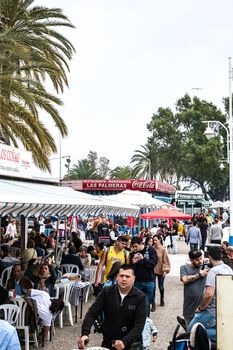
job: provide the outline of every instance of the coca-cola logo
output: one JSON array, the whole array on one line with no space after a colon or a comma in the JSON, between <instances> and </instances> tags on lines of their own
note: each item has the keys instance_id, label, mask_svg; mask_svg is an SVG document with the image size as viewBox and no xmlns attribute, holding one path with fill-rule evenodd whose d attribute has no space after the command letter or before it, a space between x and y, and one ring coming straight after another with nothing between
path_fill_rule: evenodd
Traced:
<instances>
[{"instance_id":1,"label":"coca-cola logo","mask_svg":"<svg viewBox=\"0 0 233 350\"><path fill-rule=\"evenodd\" d=\"M132 184L132 188L137 189L155 189L156 187L156 182L151 180L143 181L134 180Z\"/></svg>"}]
</instances>

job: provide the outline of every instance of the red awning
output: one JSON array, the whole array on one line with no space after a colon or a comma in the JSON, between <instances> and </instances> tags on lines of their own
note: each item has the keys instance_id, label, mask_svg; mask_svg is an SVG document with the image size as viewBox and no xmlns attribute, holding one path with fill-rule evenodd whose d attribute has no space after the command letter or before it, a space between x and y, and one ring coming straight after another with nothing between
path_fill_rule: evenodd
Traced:
<instances>
[{"instance_id":1,"label":"red awning","mask_svg":"<svg viewBox=\"0 0 233 350\"><path fill-rule=\"evenodd\" d=\"M189 219L193 217L191 215L180 212L174 209L165 208L161 208L163 209L160 209L143 214L140 217L143 219L150 220L160 218L166 219L170 218L183 219Z\"/></svg>"}]
</instances>

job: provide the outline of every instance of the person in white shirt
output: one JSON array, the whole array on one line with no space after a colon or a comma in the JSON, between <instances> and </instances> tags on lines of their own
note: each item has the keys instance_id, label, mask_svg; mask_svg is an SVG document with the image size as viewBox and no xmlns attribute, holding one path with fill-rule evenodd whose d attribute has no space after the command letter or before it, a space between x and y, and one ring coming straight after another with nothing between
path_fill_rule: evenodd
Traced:
<instances>
[{"instance_id":1,"label":"person in white shirt","mask_svg":"<svg viewBox=\"0 0 233 350\"><path fill-rule=\"evenodd\" d=\"M6 235L10 240L15 239L16 233L17 235L16 221L14 218L8 225L6 231Z\"/></svg>"},{"instance_id":2,"label":"person in white shirt","mask_svg":"<svg viewBox=\"0 0 233 350\"><path fill-rule=\"evenodd\" d=\"M114 226L110 225L110 231L109 235L110 239L110 244L113 245L119 236L119 224L115 223Z\"/></svg>"},{"instance_id":3,"label":"person in white shirt","mask_svg":"<svg viewBox=\"0 0 233 350\"><path fill-rule=\"evenodd\" d=\"M79 256L84 267L84 268L88 268L91 266L92 258L91 260L91 256L88 252L87 254L87 247L85 246L81 246Z\"/></svg>"},{"instance_id":4,"label":"person in white shirt","mask_svg":"<svg viewBox=\"0 0 233 350\"><path fill-rule=\"evenodd\" d=\"M227 212L225 209L222 215L222 218L224 222L228 220L229 217Z\"/></svg>"},{"instance_id":5,"label":"person in white shirt","mask_svg":"<svg viewBox=\"0 0 233 350\"><path fill-rule=\"evenodd\" d=\"M47 338L49 330L53 317L53 315L59 311L62 311L64 304L62 300L58 299L50 299L50 295L46 292L41 290L33 289L29 289L28 293L31 298L36 301L38 311L38 315L44 327L45 331L45 339Z\"/></svg>"},{"instance_id":6,"label":"person in white shirt","mask_svg":"<svg viewBox=\"0 0 233 350\"><path fill-rule=\"evenodd\" d=\"M159 228L154 224L151 229L151 235L153 236L157 234Z\"/></svg>"}]
</instances>

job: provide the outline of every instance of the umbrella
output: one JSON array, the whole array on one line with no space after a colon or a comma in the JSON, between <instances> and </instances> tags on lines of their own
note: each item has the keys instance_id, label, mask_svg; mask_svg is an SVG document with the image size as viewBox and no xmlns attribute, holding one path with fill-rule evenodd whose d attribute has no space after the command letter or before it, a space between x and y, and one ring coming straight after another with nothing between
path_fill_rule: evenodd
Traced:
<instances>
[{"instance_id":1,"label":"umbrella","mask_svg":"<svg viewBox=\"0 0 233 350\"><path fill-rule=\"evenodd\" d=\"M192 217L191 215L180 212L175 209L166 208L162 208L162 209L157 210L146 213L141 215L140 217L143 219L150 220L159 218L163 218L165 219L169 218L184 219L189 219Z\"/></svg>"}]
</instances>

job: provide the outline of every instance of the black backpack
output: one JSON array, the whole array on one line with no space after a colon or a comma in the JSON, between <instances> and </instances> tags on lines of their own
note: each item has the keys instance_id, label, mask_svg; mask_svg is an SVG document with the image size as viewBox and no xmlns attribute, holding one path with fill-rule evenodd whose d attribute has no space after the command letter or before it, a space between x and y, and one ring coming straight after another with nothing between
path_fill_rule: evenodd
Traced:
<instances>
[{"instance_id":1,"label":"black backpack","mask_svg":"<svg viewBox=\"0 0 233 350\"><path fill-rule=\"evenodd\" d=\"M180 328L180 324L178 324L174 332L173 337L171 342L170 340L170 345L168 346L168 350L186 350L190 349L190 334L188 333L183 333L178 335L178 332Z\"/></svg>"}]
</instances>

